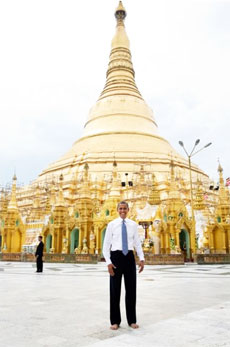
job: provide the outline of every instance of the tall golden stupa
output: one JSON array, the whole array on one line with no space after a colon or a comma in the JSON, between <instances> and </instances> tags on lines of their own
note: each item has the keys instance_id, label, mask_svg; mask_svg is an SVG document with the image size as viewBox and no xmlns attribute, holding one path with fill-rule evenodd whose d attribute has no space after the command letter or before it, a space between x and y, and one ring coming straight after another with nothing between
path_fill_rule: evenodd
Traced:
<instances>
[{"instance_id":1,"label":"tall golden stupa","mask_svg":"<svg viewBox=\"0 0 230 347\"><path fill-rule=\"evenodd\" d=\"M169 165L172 158L175 166L181 169L188 169L188 162L174 150L166 139L162 138L159 134L157 125L152 111L144 100L135 83L135 74L131 58L130 45L128 37L126 33L124 22L126 17L126 11L121 1L115 13L117 23L115 36L112 40L110 58L106 78L106 84L97 102L91 109L84 127L83 136L73 144L72 148L61 158L50 165L40 174L40 179L62 174L68 180L79 167L82 163L82 159L87 162L90 168L90 172L100 178L111 171L113 160L116 159L119 173L123 174L128 173L129 175L136 171L138 166L143 165L148 165L150 170L160 179L169 172ZM197 166L193 165L192 169L194 172L206 176Z\"/></svg>"},{"instance_id":2,"label":"tall golden stupa","mask_svg":"<svg viewBox=\"0 0 230 347\"><path fill-rule=\"evenodd\" d=\"M46 257L54 261L76 261L76 257L84 255L100 256L107 224L117 216L116 206L119 201L126 200L130 205L130 217L139 224L139 231L145 253L158 256L177 255L179 259L192 260L197 253L225 254L230 252L230 193L224 182L222 166L218 166L219 178L219 187L214 187L205 173L178 154L165 139L159 135L153 113L142 97L135 83L135 76L130 53L129 43L124 24L126 12L121 1L115 12L117 23L116 32L113 39L105 86L97 102L90 111L84 129L83 135L64 156L46 168L33 183L24 187L17 187L17 179L14 175L11 191L3 190L0 195L0 260L20 259L21 255L28 257L34 250L38 234L44 237Z\"/></svg>"}]
</instances>

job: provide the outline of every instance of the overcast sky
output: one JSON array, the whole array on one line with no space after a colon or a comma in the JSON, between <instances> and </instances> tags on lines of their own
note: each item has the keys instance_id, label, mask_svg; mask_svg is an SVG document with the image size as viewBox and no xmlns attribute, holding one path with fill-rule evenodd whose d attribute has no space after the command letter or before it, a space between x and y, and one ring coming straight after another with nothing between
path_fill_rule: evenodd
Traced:
<instances>
[{"instance_id":1,"label":"overcast sky","mask_svg":"<svg viewBox=\"0 0 230 347\"><path fill-rule=\"evenodd\" d=\"M15 169L19 182L27 183L36 178L41 171L64 154L81 135L89 109L96 101L105 84L105 76L109 57L111 40L115 31L114 10L118 4L118 0L1 0L0 5L0 99L1 133L0 138L0 186L10 182ZM230 50L230 1L214 0L124 0L123 3L127 10L126 29L130 40L137 85L144 98L154 112L160 135L166 138L176 150L183 154L183 150L178 144L178 140L183 140L189 151L198 137L201 141L200 147L211 141L213 145L198 154L192 160L212 178L217 179L218 157L223 167L225 178L230 176Z\"/></svg>"}]
</instances>

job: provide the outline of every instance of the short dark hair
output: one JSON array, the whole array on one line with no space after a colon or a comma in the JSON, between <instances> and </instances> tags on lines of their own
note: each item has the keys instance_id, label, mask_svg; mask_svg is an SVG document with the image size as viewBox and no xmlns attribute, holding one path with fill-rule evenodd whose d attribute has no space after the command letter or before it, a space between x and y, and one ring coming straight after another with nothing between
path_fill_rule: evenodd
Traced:
<instances>
[{"instance_id":1,"label":"short dark hair","mask_svg":"<svg viewBox=\"0 0 230 347\"><path fill-rule=\"evenodd\" d=\"M126 201L123 201L119 202L117 206L117 211L119 209L120 205L126 205L126 206L129 210L129 206L127 202Z\"/></svg>"},{"instance_id":2,"label":"short dark hair","mask_svg":"<svg viewBox=\"0 0 230 347\"><path fill-rule=\"evenodd\" d=\"M42 236L38 236L38 238L42 239Z\"/></svg>"}]
</instances>

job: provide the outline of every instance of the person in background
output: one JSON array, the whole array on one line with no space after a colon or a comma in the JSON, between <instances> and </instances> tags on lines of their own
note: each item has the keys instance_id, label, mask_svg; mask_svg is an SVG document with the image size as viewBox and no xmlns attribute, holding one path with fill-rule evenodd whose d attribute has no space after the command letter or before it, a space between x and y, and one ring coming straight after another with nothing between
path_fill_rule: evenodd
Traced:
<instances>
[{"instance_id":1,"label":"person in background","mask_svg":"<svg viewBox=\"0 0 230 347\"><path fill-rule=\"evenodd\" d=\"M35 254L37 266L37 271L35 272L43 272L43 255L44 243L42 241L42 236L39 236L38 239L39 243L36 250Z\"/></svg>"}]
</instances>

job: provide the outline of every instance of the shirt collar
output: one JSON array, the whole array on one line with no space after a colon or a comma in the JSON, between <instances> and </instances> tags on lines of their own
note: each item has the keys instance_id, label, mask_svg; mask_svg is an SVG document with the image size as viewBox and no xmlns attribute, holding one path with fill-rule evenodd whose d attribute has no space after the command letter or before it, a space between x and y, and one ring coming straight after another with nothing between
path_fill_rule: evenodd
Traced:
<instances>
[{"instance_id":1,"label":"shirt collar","mask_svg":"<svg viewBox=\"0 0 230 347\"><path fill-rule=\"evenodd\" d=\"M128 218L123 219L119 216L118 218L120 222L123 222L123 220L127 223Z\"/></svg>"}]
</instances>

